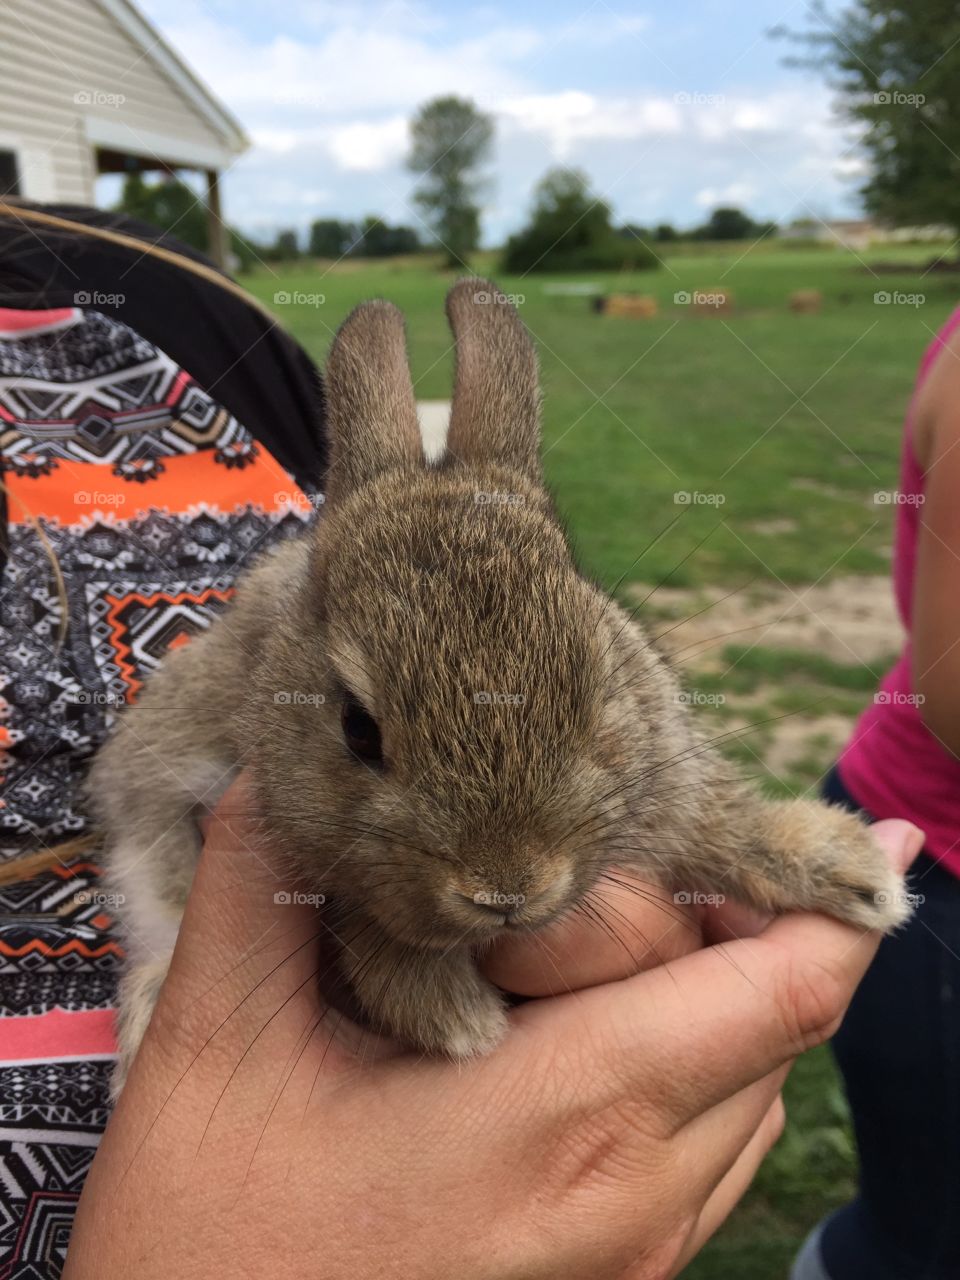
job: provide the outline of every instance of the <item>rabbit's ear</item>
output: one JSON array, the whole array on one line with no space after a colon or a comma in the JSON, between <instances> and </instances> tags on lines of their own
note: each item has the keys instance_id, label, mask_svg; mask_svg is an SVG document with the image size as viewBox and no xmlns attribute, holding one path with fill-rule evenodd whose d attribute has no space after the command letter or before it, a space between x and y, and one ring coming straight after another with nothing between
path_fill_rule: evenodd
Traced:
<instances>
[{"instance_id":1,"label":"rabbit's ear","mask_svg":"<svg viewBox=\"0 0 960 1280\"><path fill-rule=\"evenodd\" d=\"M336 502L387 470L420 464L423 460L422 443L406 349L403 315L393 304L378 300L360 304L345 320L334 339L326 365L325 386L331 442L327 487L329 501Z\"/></svg>"},{"instance_id":2,"label":"rabbit's ear","mask_svg":"<svg viewBox=\"0 0 960 1280\"><path fill-rule=\"evenodd\" d=\"M448 294L446 308L455 341L455 381L447 443L448 455L469 463L496 463L513 468L539 480L540 398L536 353L528 333L512 303L493 284L476 278L459 281Z\"/></svg>"}]
</instances>

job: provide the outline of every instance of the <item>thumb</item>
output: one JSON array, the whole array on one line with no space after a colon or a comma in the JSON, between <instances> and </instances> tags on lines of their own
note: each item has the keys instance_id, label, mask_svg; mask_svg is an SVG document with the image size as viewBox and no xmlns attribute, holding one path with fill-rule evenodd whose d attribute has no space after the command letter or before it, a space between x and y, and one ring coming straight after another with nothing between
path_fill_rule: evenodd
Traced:
<instances>
[{"instance_id":1,"label":"thumb","mask_svg":"<svg viewBox=\"0 0 960 1280\"><path fill-rule=\"evenodd\" d=\"M598 1039L594 1078L613 1081L612 1090L630 1083L641 1098L652 1085L645 1045L658 1046L657 1064L672 1063L667 1090L679 1126L772 1072L833 1033L879 945L881 936L821 915L799 913L776 918L758 936L708 948L629 979L581 992L576 1001L562 999L524 1006L518 1017L547 1026L560 1043L570 1043L585 1018L608 1031ZM876 823L872 833L885 850L893 868L902 873L918 853L923 833L906 821Z\"/></svg>"},{"instance_id":2,"label":"thumb","mask_svg":"<svg viewBox=\"0 0 960 1280\"><path fill-rule=\"evenodd\" d=\"M912 823L902 819L889 819L874 823L870 829L872 835L885 851L891 868L899 874L904 874L922 849L925 838L924 832Z\"/></svg>"},{"instance_id":3,"label":"thumb","mask_svg":"<svg viewBox=\"0 0 960 1280\"><path fill-rule=\"evenodd\" d=\"M195 998L215 980L243 970L259 956L258 967L269 968L271 954L292 954L300 943L323 935L319 909L323 904L322 895L309 892L264 844L256 815L249 776L243 773L228 789L206 827L206 835L185 910L169 979L192 989L183 992Z\"/></svg>"}]
</instances>

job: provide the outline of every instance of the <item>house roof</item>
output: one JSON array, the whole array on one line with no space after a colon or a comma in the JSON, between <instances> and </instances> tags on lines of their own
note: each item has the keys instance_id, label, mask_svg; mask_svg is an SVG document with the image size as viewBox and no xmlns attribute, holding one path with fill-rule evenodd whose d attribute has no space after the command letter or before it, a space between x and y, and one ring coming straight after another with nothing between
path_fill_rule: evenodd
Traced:
<instances>
[{"instance_id":1,"label":"house roof","mask_svg":"<svg viewBox=\"0 0 960 1280\"><path fill-rule=\"evenodd\" d=\"M222 139L226 149L237 156L249 147L250 140L240 123L214 95L172 46L131 0L97 0L101 6L144 51L144 57L149 58L160 71L173 81Z\"/></svg>"}]
</instances>

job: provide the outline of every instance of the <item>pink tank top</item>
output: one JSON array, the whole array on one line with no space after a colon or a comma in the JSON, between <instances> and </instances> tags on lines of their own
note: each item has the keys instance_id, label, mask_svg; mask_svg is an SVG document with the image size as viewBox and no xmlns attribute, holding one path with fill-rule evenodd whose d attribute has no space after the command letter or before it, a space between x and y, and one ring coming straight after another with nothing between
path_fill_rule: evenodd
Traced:
<instances>
[{"instance_id":1,"label":"pink tank top","mask_svg":"<svg viewBox=\"0 0 960 1280\"><path fill-rule=\"evenodd\" d=\"M896 519L893 580L896 602L908 636L901 658L883 679L871 705L863 713L838 763L841 779L855 801L876 818L907 818L926 831L926 850L960 877L960 762L945 749L923 723L913 689L911 669L911 617L920 512L926 481L912 447L912 405L906 416ZM915 387L920 388L949 337L960 327L960 311L958 307L925 352Z\"/></svg>"}]
</instances>

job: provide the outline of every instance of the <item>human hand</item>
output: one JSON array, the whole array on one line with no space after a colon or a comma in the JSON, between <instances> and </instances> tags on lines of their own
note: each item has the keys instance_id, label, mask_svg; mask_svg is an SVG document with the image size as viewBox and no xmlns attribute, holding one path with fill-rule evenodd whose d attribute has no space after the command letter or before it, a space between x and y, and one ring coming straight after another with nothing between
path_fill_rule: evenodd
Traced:
<instances>
[{"instance_id":1,"label":"human hand","mask_svg":"<svg viewBox=\"0 0 960 1280\"><path fill-rule=\"evenodd\" d=\"M424 1059L376 1042L326 1009L318 992L326 939L313 908L273 901L286 882L256 847L255 824L221 817L209 832L167 983L84 1189L64 1280L238 1277L357 1277L590 1280L673 1277L723 1218L780 1130L779 1088L790 1059L833 1031L878 941L825 918L799 916L775 921L754 939L696 951L650 972L515 1009L510 1034L494 1054L463 1065ZM593 959L567 985L608 977ZM221 812L244 807L236 788ZM905 837L897 854L903 866L911 855Z\"/></svg>"},{"instance_id":2,"label":"human hand","mask_svg":"<svg viewBox=\"0 0 960 1280\"><path fill-rule=\"evenodd\" d=\"M538 997L556 995L621 979L678 959L704 947L755 937L773 920L731 899L692 906L626 868L614 868L591 894L591 910L574 910L556 924L533 934L511 933L496 944L483 963L484 973L505 990L521 996ZM872 824L870 833L899 871L905 870L922 847L923 833L909 822L893 818Z\"/></svg>"}]
</instances>

